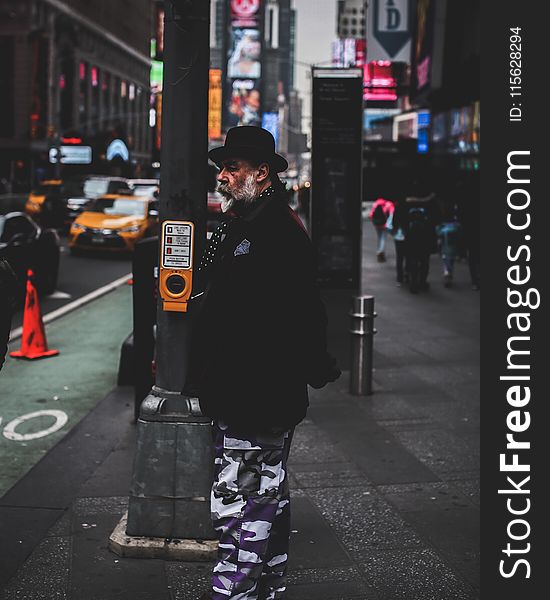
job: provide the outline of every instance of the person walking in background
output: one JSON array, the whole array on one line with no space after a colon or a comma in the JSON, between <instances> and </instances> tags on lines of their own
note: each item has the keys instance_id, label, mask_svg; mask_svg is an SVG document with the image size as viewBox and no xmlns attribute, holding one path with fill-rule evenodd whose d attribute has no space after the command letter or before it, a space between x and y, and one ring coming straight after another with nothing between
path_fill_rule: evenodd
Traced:
<instances>
[{"instance_id":1,"label":"person walking in background","mask_svg":"<svg viewBox=\"0 0 550 600\"><path fill-rule=\"evenodd\" d=\"M429 290L428 278L430 263L430 255L437 251L437 240L435 227L439 220L438 216L439 212L436 205L435 193L429 193L421 182L415 181L412 186L412 194L406 197L399 221L402 225L405 235L406 247L406 261L408 273L410 293Z\"/></svg>"},{"instance_id":2,"label":"person walking in background","mask_svg":"<svg viewBox=\"0 0 550 600\"><path fill-rule=\"evenodd\" d=\"M443 276L444 286L448 288L452 287L454 264L456 258L461 255L461 246L462 228L457 218L455 206L448 203L444 205L443 214L443 221L436 227L436 231L438 238L438 245L443 264Z\"/></svg>"},{"instance_id":3,"label":"person walking in background","mask_svg":"<svg viewBox=\"0 0 550 600\"><path fill-rule=\"evenodd\" d=\"M392 236L394 241L395 251L396 277L397 285L400 286L404 283L408 283L408 272L406 260L406 245L405 234L402 221L402 200L396 199L394 203L394 209L390 214L386 223L385 228Z\"/></svg>"},{"instance_id":4,"label":"person walking in background","mask_svg":"<svg viewBox=\"0 0 550 600\"><path fill-rule=\"evenodd\" d=\"M469 174L468 176L464 175L463 179L459 180L454 191L455 202L459 209L459 219L462 225L463 236L464 244L468 260L472 289L476 291L480 289L480 198L478 174Z\"/></svg>"},{"instance_id":5,"label":"person walking in background","mask_svg":"<svg viewBox=\"0 0 550 600\"><path fill-rule=\"evenodd\" d=\"M385 246L387 234L386 221L394 209L394 204L389 200L379 197L372 205L369 217L375 229L377 236L377 249L376 254L379 262L385 262Z\"/></svg>"}]
</instances>

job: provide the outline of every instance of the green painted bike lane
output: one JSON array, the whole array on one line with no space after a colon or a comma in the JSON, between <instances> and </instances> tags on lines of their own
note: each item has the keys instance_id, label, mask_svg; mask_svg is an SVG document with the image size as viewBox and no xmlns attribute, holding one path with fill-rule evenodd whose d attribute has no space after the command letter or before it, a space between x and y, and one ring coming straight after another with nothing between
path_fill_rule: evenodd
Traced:
<instances>
[{"instance_id":1,"label":"green painted bike lane","mask_svg":"<svg viewBox=\"0 0 550 600\"><path fill-rule=\"evenodd\" d=\"M129 285L122 286L58 319L46 326L48 346L60 350L60 355L33 361L20 360L8 356L0 376L0 497L22 477L100 401L116 384L121 345L132 329L132 291ZM10 350L19 349L20 339L10 344Z\"/></svg>"}]
</instances>

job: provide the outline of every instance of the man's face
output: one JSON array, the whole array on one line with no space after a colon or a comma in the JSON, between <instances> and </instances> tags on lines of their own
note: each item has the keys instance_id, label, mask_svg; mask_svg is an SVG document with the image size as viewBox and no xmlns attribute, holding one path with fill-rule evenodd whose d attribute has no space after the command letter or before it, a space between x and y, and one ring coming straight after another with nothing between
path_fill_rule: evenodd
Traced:
<instances>
[{"instance_id":1,"label":"man's face","mask_svg":"<svg viewBox=\"0 0 550 600\"><path fill-rule=\"evenodd\" d=\"M228 159L223 162L217 178L218 184L217 189L223 196L221 211L226 212L235 204L241 203L246 204L254 202L259 197L259 186L257 180L257 169L252 166L248 161L241 159Z\"/></svg>"}]
</instances>

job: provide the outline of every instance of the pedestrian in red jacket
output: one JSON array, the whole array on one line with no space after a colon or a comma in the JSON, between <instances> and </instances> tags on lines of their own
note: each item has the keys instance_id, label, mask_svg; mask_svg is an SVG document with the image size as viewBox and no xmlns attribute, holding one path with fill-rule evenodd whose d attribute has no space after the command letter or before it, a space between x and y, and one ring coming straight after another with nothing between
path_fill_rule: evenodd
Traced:
<instances>
[{"instance_id":1,"label":"pedestrian in red jacket","mask_svg":"<svg viewBox=\"0 0 550 600\"><path fill-rule=\"evenodd\" d=\"M369 217L375 229L377 237L377 247L376 254L379 262L385 262L385 246L387 235L386 223L388 218L394 209L394 204L389 200L380 197L372 205Z\"/></svg>"}]
</instances>

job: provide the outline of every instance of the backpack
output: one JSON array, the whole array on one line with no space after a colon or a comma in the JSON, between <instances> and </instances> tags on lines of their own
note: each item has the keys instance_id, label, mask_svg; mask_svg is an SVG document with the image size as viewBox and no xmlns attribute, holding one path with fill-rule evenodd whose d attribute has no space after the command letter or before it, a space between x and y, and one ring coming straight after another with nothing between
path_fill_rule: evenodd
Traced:
<instances>
[{"instance_id":1,"label":"backpack","mask_svg":"<svg viewBox=\"0 0 550 600\"><path fill-rule=\"evenodd\" d=\"M408 213L407 240L414 244L417 243L424 243L427 241L427 237L429 230L429 224L428 215L426 209L421 207L410 207Z\"/></svg>"},{"instance_id":2,"label":"backpack","mask_svg":"<svg viewBox=\"0 0 550 600\"><path fill-rule=\"evenodd\" d=\"M387 214L385 212L382 204L378 204L374 210L372 217L372 223L377 226L383 226L386 222L387 218Z\"/></svg>"}]
</instances>

